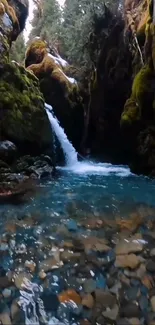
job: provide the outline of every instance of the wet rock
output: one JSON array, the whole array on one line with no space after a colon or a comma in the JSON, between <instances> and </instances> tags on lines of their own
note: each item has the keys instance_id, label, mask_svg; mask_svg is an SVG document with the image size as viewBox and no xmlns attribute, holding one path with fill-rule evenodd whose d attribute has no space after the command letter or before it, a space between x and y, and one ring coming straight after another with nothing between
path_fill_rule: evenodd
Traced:
<instances>
[{"instance_id":1,"label":"wet rock","mask_svg":"<svg viewBox=\"0 0 155 325\"><path fill-rule=\"evenodd\" d=\"M78 229L78 228L77 224L75 220L69 220L67 224L67 227L69 231L74 231L75 233Z\"/></svg>"},{"instance_id":2,"label":"wet rock","mask_svg":"<svg viewBox=\"0 0 155 325\"><path fill-rule=\"evenodd\" d=\"M146 268L145 264L141 264L136 272L136 276L137 278L142 279L146 273Z\"/></svg>"},{"instance_id":3,"label":"wet rock","mask_svg":"<svg viewBox=\"0 0 155 325\"><path fill-rule=\"evenodd\" d=\"M115 279L111 277L107 279L107 284L108 288L110 288L114 286L115 284Z\"/></svg>"},{"instance_id":4,"label":"wet rock","mask_svg":"<svg viewBox=\"0 0 155 325\"><path fill-rule=\"evenodd\" d=\"M103 308L104 307L107 308L107 307L112 308L116 303L116 297L112 294L111 293L100 289L96 289L94 293L95 295L95 299L96 303L101 303Z\"/></svg>"},{"instance_id":5,"label":"wet rock","mask_svg":"<svg viewBox=\"0 0 155 325\"><path fill-rule=\"evenodd\" d=\"M68 251L65 250L65 251L60 254L61 260L64 262L71 262L69 261L73 262L77 262L79 261L81 257L81 253Z\"/></svg>"},{"instance_id":6,"label":"wet rock","mask_svg":"<svg viewBox=\"0 0 155 325\"><path fill-rule=\"evenodd\" d=\"M121 318L116 321L116 325L130 325L129 320L126 318Z\"/></svg>"},{"instance_id":7,"label":"wet rock","mask_svg":"<svg viewBox=\"0 0 155 325\"><path fill-rule=\"evenodd\" d=\"M77 305L81 303L81 298L79 294L74 290L68 289L70 290L65 291L60 294L59 295L58 297L60 302L63 303L69 302L70 301L74 301Z\"/></svg>"},{"instance_id":8,"label":"wet rock","mask_svg":"<svg viewBox=\"0 0 155 325\"><path fill-rule=\"evenodd\" d=\"M150 256L155 256L155 248L152 248L150 252Z\"/></svg>"},{"instance_id":9,"label":"wet rock","mask_svg":"<svg viewBox=\"0 0 155 325\"><path fill-rule=\"evenodd\" d=\"M43 295L42 293L41 298L44 304L44 309L45 307L46 312L50 312L55 311L58 309L60 303L57 295L48 291L49 290L44 290Z\"/></svg>"},{"instance_id":10,"label":"wet rock","mask_svg":"<svg viewBox=\"0 0 155 325\"><path fill-rule=\"evenodd\" d=\"M25 263L25 267L29 269L32 273L34 272L36 267L36 263L31 260L30 261L26 260Z\"/></svg>"},{"instance_id":11,"label":"wet rock","mask_svg":"<svg viewBox=\"0 0 155 325\"><path fill-rule=\"evenodd\" d=\"M119 308L118 305L115 305L113 308L108 310L104 312L102 312L102 315L106 318L112 320L116 320L117 317L119 312Z\"/></svg>"},{"instance_id":12,"label":"wet rock","mask_svg":"<svg viewBox=\"0 0 155 325\"><path fill-rule=\"evenodd\" d=\"M85 252L88 253L91 251L100 252L107 252L112 249L107 245L107 240L98 238L96 237L86 237L88 238L84 238L83 237L82 242L84 246Z\"/></svg>"},{"instance_id":13,"label":"wet rock","mask_svg":"<svg viewBox=\"0 0 155 325\"><path fill-rule=\"evenodd\" d=\"M20 272L22 273L15 274L14 279L15 286L20 290L23 288L23 285L26 279L31 280L32 277L30 273Z\"/></svg>"},{"instance_id":14,"label":"wet rock","mask_svg":"<svg viewBox=\"0 0 155 325\"><path fill-rule=\"evenodd\" d=\"M47 272L51 270L58 269L56 268L62 267L63 263L59 258L57 260L55 257L51 257L47 259L42 261L42 262L39 263L39 269L42 271Z\"/></svg>"},{"instance_id":15,"label":"wet rock","mask_svg":"<svg viewBox=\"0 0 155 325\"><path fill-rule=\"evenodd\" d=\"M136 239L128 238L130 239L122 240L116 245L115 249L116 255L123 255L131 253L137 253L142 251L143 249L143 245L141 241Z\"/></svg>"},{"instance_id":16,"label":"wet rock","mask_svg":"<svg viewBox=\"0 0 155 325\"><path fill-rule=\"evenodd\" d=\"M2 293L3 297L6 298L10 298L11 294L12 294L11 289L7 289L7 288L3 290Z\"/></svg>"},{"instance_id":17,"label":"wet rock","mask_svg":"<svg viewBox=\"0 0 155 325\"><path fill-rule=\"evenodd\" d=\"M6 288L12 285L12 283L10 279L6 276L2 277L0 277L0 288Z\"/></svg>"},{"instance_id":18,"label":"wet rock","mask_svg":"<svg viewBox=\"0 0 155 325\"><path fill-rule=\"evenodd\" d=\"M0 320L3 325L11 325L12 324L11 321L9 314L10 313L4 312L2 313L0 313Z\"/></svg>"},{"instance_id":19,"label":"wet rock","mask_svg":"<svg viewBox=\"0 0 155 325\"><path fill-rule=\"evenodd\" d=\"M139 319L137 318L130 318L129 320L129 324L134 325L141 325L141 323Z\"/></svg>"},{"instance_id":20,"label":"wet rock","mask_svg":"<svg viewBox=\"0 0 155 325\"><path fill-rule=\"evenodd\" d=\"M46 273L44 271L40 271L38 274L39 278L42 280L44 280L46 277Z\"/></svg>"},{"instance_id":21,"label":"wet rock","mask_svg":"<svg viewBox=\"0 0 155 325\"><path fill-rule=\"evenodd\" d=\"M14 143L11 142L11 141L5 140L7 141L0 141L0 159L4 161L5 162L11 163L16 158L17 152L17 148Z\"/></svg>"},{"instance_id":22,"label":"wet rock","mask_svg":"<svg viewBox=\"0 0 155 325\"><path fill-rule=\"evenodd\" d=\"M100 289L105 289L106 287L106 280L105 276L104 276L101 274L99 274L96 278L96 287Z\"/></svg>"},{"instance_id":23,"label":"wet rock","mask_svg":"<svg viewBox=\"0 0 155 325\"><path fill-rule=\"evenodd\" d=\"M154 273L155 271L155 262L153 260L149 260L146 265L147 272L148 270L149 272Z\"/></svg>"},{"instance_id":24,"label":"wet rock","mask_svg":"<svg viewBox=\"0 0 155 325\"><path fill-rule=\"evenodd\" d=\"M90 309L92 309L94 305L94 299L92 295L90 294L85 295L82 299L82 305Z\"/></svg>"},{"instance_id":25,"label":"wet rock","mask_svg":"<svg viewBox=\"0 0 155 325\"><path fill-rule=\"evenodd\" d=\"M148 310L148 298L144 295L142 295L139 299L139 305L142 311L143 311L147 312Z\"/></svg>"},{"instance_id":26,"label":"wet rock","mask_svg":"<svg viewBox=\"0 0 155 325\"><path fill-rule=\"evenodd\" d=\"M130 254L128 255L117 255L116 257L115 266L118 267L126 268L128 267L132 269L133 269L137 268L140 263L139 258L134 254Z\"/></svg>"},{"instance_id":27,"label":"wet rock","mask_svg":"<svg viewBox=\"0 0 155 325\"><path fill-rule=\"evenodd\" d=\"M141 281L144 286L148 288L146 289L151 289L153 287L154 283L154 282L151 276L149 275L145 275L142 279Z\"/></svg>"},{"instance_id":28,"label":"wet rock","mask_svg":"<svg viewBox=\"0 0 155 325\"><path fill-rule=\"evenodd\" d=\"M91 324L88 320L84 319L86 320L82 320L80 321L80 325L91 325Z\"/></svg>"},{"instance_id":29,"label":"wet rock","mask_svg":"<svg viewBox=\"0 0 155 325\"><path fill-rule=\"evenodd\" d=\"M83 285L83 288L86 293L91 293L95 291L96 287L96 281L92 279L89 279L85 280L85 281Z\"/></svg>"},{"instance_id":30,"label":"wet rock","mask_svg":"<svg viewBox=\"0 0 155 325\"><path fill-rule=\"evenodd\" d=\"M120 310L120 314L124 317L131 318L135 317L137 318L141 317L141 313L140 309L138 305L132 302L129 303L124 306L125 305L121 306Z\"/></svg>"},{"instance_id":31,"label":"wet rock","mask_svg":"<svg viewBox=\"0 0 155 325\"><path fill-rule=\"evenodd\" d=\"M138 287L131 287L127 289L126 292L126 296L129 301L133 301L137 299L137 297L140 292Z\"/></svg>"},{"instance_id":32,"label":"wet rock","mask_svg":"<svg viewBox=\"0 0 155 325\"><path fill-rule=\"evenodd\" d=\"M152 296L150 300L151 302L152 311L155 312L155 296Z\"/></svg>"},{"instance_id":33,"label":"wet rock","mask_svg":"<svg viewBox=\"0 0 155 325\"><path fill-rule=\"evenodd\" d=\"M122 286L121 282L117 282L112 288L111 287L109 291L114 294L117 295L119 294L119 290L123 287Z\"/></svg>"}]
</instances>

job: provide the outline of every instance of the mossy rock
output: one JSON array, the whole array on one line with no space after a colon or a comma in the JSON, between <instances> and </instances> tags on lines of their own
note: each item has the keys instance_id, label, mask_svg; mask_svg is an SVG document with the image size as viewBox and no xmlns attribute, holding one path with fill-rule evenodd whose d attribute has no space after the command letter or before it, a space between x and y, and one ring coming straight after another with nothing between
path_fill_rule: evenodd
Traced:
<instances>
[{"instance_id":1,"label":"mossy rock","mask_svg":"<svg viewBox=\"0 0 155 325\"><path fill-rule=\"evenodd\" d=\"M34 147L34 150L41 150L45 147L49 147L51 143L51 130L48 119L46 113L44 109L44 101L41 93L39 89L39 84L37 79L34 75L27 71L21 66L17 64L13 63L8 63L1 68L0 75L0 113L1 111L0 122L1 136L11 140L17 144L26 144Z\"/></svg>"},{"instance_id":2,"label":"mossy rock","mask_svg":"<svg viewBox=\"0 0 155 325\"><path fill-rule=\"evenodd\" d=\"M141 114L140 109L137 103L134 98L130 97L126 102L124 108L124 110L121 117L121 126L125 124L131 125L134 122L140 121L141 117Z\"/></svg>"}]
</instances>

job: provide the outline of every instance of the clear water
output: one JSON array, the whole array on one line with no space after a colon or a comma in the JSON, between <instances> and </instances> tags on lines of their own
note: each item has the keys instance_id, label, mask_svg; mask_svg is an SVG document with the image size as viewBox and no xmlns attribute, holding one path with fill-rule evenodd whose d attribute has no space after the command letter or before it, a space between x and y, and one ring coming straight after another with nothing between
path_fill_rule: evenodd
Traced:
<instances>
[{"instance_id":1,"label":"clear water","mask_svg":"<svg viewBox=\"0 0 155 325\"><path fill-rule=\"evenodd\" d=\"M131 210L135 209L136 205L146 205L154 207L155 203L154 197L155 193L155 180L153 180L143 176L137 176L130 173L128 167L117 166L113 166L109 164L92 164L84 162L86 163L80 163L70 169L67 167L57 169L57 174L54 179L50 179L45 182L40 183L38 194L27 203L21 206L0 206L1 216L1 226L3 223L3 215L5 219L7 214L12 217L20 216L24 213L34 213L39 212L42 216L42 221L47 224L58 223L62 220L72 217L76 217L99 216L109 217L113 218L119 214L123 217L127 217Z\"/></svg>"}]
</instances>

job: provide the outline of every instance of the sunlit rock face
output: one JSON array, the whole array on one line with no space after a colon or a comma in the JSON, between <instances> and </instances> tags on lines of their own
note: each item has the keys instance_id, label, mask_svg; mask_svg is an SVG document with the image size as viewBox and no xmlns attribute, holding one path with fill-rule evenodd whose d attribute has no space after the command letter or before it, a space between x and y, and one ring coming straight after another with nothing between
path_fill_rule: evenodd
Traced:
<instances>
[{"instance_id":1,"label":"sunlit rock face","mask_svg":"<svg viewBox=\"0 0 155 325\"><path fill-rule=\"evenodd\" d=\"M34 73L35 76L39 79L40 83L41 90L45 98L45 101L53 107L54 112L59 120L61 125L65 130L69 139L71 140L76 148L79 149L83 134L84 114L83 106L77 81L71 77L68 63L63 59L60 56L55 49L53 51L49 50L47 44L39 38L35 38L30 45L26 53L25 64L28 70Z\"/></svg>"}]
</instances>

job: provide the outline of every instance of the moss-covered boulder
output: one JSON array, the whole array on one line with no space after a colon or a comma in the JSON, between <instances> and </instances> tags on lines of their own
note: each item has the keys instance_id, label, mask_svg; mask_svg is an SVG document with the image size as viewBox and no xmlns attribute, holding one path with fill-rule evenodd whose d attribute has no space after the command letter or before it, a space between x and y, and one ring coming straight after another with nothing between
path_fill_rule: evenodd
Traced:
<instances>
[{"instance_id":1,"label":"moss-covered boulder","mask_svg":"<svg viewBox=\"0 0 155 325\"><path fill-rule=\"evenodd\" d=\"M29 152L33 151L33 153L42 151L43 150L51 145L51 130L50 126L44 107L44 101L41 93L39 89L39 83L36 77L30 72L25 70L24 67L12 62L4 65L0 70L0 124L1 136L2 138L11 140L20 147L21 150Z\"/></svg>"},{"instance_id":2,"label":"moss-covered boulder","mask_svg":"<svg viewBox=\"0 0 155 325\"><path fill-rule=\"evenodd\" d=\"M52 106L55 113L61 125L64 128L67 135L77 149L79 150L83 134L84 118L84 111L82 101L78 84L76 80L69 75L65 72L70 70L68 68L68 63L60 57L58 53L50 53L46 43L40 39L36 37L31 43L28 49L27 48L25 63L27 70L31 71L38 78L40 82L40 86L41 90L44 95L45 101Z\"/></svg>"}]
</instances>

